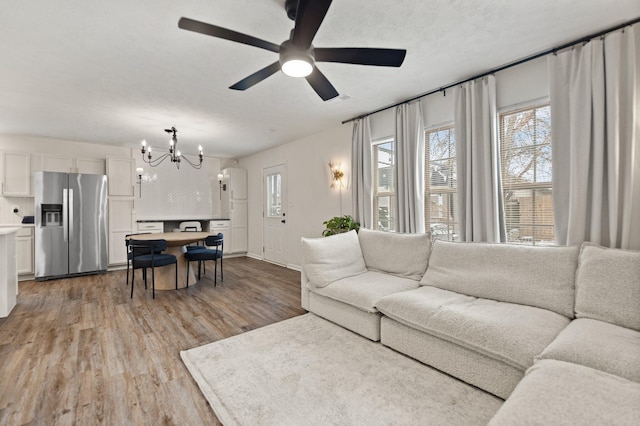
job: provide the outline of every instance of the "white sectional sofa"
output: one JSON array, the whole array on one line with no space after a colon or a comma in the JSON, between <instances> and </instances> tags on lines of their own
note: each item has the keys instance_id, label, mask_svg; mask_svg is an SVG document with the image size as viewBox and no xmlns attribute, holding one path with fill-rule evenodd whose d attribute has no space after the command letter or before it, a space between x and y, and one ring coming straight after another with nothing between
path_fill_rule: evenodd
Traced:
<instances>
[{"instance_id":1,"label":"white sectional sofa","mask_svg":"<svg viewBox=\"0 0 640 426\"><path fill-rule=\"evenodd\" d=\"M640 252L609 249L586 243L581 247L537 247L500 244L436 242L432 245L428 235L394 234L363 229L325 238L303 239L302 306L313 313L507 400L491 423L496 424L543 424L565 421L574 424L577 414L609 424L640 424L640 398L632 399L640 395ZM590 387L607 390L607 398L600 398Z\"/></svg>"}]
</instances>

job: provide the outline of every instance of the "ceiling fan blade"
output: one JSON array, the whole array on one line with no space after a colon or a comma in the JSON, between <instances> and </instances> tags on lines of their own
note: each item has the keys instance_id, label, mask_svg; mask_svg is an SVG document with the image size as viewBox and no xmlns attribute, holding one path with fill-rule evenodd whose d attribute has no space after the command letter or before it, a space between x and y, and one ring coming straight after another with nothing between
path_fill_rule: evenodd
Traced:
<instances>
[{"instance_id":1,"label":"ceiling fan blade","mask_svg":"<svg viewBox=\"0 0 640 426\"><path fill-rule=\"evenodd\" d=\"M319 62L333 62L353 64L379 66L397 67L401 66L406 55L406 50L402 49L363 48L314 48L315 60Z\"/></svg>"},{"instance_id":2,"label":"ceiling fan blade","mask_svg":"<svg viewBox=\"0 0 640 426\"><path fill-rule=\"evenodd\" d=\"M210 24L188 18L182 17L178 23L179 28L203 34L236 42L256 47L275 52L279 52L280 46L270 42L251 36L231 30Z\"/></svg>"},{"instance_id":3,"label":"ceiling fan blade","mask_svg":"<svg viewBox=\"0 0 640 426\"><path fill-rule=\"evenodd\" d=\"M324 75L318 69L314 67L313 71L306 79L312 87L317 94L325 101L333 98L339 95L339 94L334 87Z\"/></svg>"},{"instance_id":4,"label":"ceiling fan blade","mask_svg":"<svg viewBox=\"0 0 640 426\"><path fill-rule=\"evenodd\" d=\"M243 91L249 88L267 78L275 73L280 70L280 64L278 61L260 70L240 81L230 87L230 89Z\"/></svg>"},{"instance_id":5,"label":"ceiling fan blade","mask_svg":"<svg viewBox=\"0 0 640 426\"><path fill-rule=\"evenodd\" d=\"M293 44L302 48L307 49L311 44L331 4L332 0L300 0L298 6L293 34L291 40Z\"/></svg>"}]
</instances>

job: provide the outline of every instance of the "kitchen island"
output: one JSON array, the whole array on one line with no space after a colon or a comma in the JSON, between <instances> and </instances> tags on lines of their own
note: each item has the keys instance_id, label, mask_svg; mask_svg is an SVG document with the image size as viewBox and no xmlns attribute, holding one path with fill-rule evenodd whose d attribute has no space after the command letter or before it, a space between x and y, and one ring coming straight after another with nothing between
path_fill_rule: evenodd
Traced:
<instances>
[{"instance_id":1,"label":"kitchen island","mask_svg":"<svg viewBox=\"0 0 640 426\"><path fill-rule=\"evenodd\" d=\"M7 317L16 305L18 289L16 249L16 235L20 228L0 228L0 318Z\"/></svg>"}]
</instances>

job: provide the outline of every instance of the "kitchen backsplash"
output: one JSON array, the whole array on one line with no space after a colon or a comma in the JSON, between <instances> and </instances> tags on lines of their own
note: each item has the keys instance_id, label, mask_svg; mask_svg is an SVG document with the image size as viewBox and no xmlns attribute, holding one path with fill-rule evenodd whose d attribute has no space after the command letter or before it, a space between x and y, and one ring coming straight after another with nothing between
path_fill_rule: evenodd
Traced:
<instances>
[{"instance_id":1,"label":"kitchen backsplash","mask_svg":"<svg viewBox=\"0 0 640 426\"><path fill-rule=\"evenodd\" d=\"M23 216L30 216L34 215L34 198L24 197L0 197L0 224L21 224ZM18 207L19 211L17 214L13 212L14 207Z\"/></svg>"}]
</instances>

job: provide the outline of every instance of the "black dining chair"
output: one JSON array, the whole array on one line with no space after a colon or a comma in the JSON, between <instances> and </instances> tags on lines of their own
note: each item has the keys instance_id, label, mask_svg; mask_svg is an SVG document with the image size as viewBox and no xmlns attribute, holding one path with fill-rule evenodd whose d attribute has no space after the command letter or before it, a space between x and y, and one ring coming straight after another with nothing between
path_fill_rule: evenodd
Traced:
<instances>
[{"instance_id":1,"label":"black dining chair","mask_svg":"<svg viewBox=\"0 0 640 426\"><path fill-rule=\"evenodd\" d=\"M125 235L125 242L127 253L127 271L126 284L128 287L129 281L129 273L131 261L133 257L133 254L131 246L131 239L137 235L149 234L147 231L142 233L138 233L130 234ZM143 269L143 276L146 280L146 269ZM141 250L137 253L142 254L149 254L144 252Z\"/></svg>"},{"instance_id":2,"label":"black dining chair","mask_svg":"<svg viewBox=\"0 0 640 426\"><path fill-rule=\"evenodd\" d=\"M223 233L218 233L220 234L207 236L205 240L205 246L211 247L195 250L189 250L183 255L187 261L187 286L188 288L189 272L189 263L192 261L198 261L198 281L201 277L201 270L200 266L207 260L213 260L215 265L214 268L214 286L217 285L217 260L220 259L221 271L221 281L223 281Z\"/></svg>"},{"instance_id":3,"label":"black dining chair","mask_svg":"<svg viewBox=\"0 0 640 426\"><path fill-rule=\"evenodd\" d=\"M167 243L165 239L145 240L138 240L132 239L130 245L132 252L132 266L133 272L131 292L131 298L133 297L135 274L135 269L147 268L151 268L152 280L152 297L155 298L155 267L160 267L175 264L175 281L176 291L178 288L178 268L176 255L161 253L167 249ZM145 283L145 289L147 289L147 274L143 272L143 276Z\"/></svg>"},{"instance_id":4,"label":"black dining chair","mask_svg":"<svg viewBox=\"0 0 640 426\"><path fill-rule=\"evenodd\" d=\"M194 243L197 245L191 245L191 244L184 246L187 252L189 251L205 249L206 247L205 245L201 245L199 240L198 242ZM185 226L183 231L181 232L200 232L197 226ZM206 275L206 267L204 267L204 272ZM199 261L199 269L200 267L201 261L200 263Z\"/></svg>"}]
</instances>

